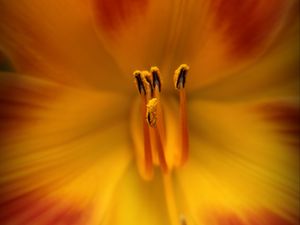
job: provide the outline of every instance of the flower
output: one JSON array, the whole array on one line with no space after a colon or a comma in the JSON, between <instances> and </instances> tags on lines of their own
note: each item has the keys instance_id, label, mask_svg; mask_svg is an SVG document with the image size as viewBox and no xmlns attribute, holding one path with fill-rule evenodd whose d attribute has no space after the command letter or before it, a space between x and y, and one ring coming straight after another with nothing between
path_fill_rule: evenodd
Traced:
<instances>
[{"instance_id":1,"label":"flower","mask_svg":"<svg viewBox=\"0 0 300 225\"><path fill-rule=\"evenodd\" d=\"M63 0L59 1L39 0L0 0L0 68L0 144L1 148L0 167L0 219L2 224L123 224L170 224L174 225L207 224L297 224L299 219L299 51L299 22L298 1L221 0L199 1L99 0ZM132 83L134 70L137 86ZM175 72L175 88L172 80Z\"/></svg>"}]
</instances>

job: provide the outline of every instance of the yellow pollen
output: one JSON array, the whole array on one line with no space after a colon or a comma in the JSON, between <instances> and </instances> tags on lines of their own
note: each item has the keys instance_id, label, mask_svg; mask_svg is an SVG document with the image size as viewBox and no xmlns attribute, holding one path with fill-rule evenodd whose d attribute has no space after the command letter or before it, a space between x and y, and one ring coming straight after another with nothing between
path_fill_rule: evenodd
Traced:
<instances>
[{"instance_id":1,"label":"yellow pollen","mask_svg":"<svg viewBox=\"0 0 300 225\"><path fill-rule=\"evenodd\" d=\"M158 102L157 98L152 98L147 104L146 121L148 122L149 126L154 127L156 127L157 117L157 108Z\"/></svg>"}]
</instances>

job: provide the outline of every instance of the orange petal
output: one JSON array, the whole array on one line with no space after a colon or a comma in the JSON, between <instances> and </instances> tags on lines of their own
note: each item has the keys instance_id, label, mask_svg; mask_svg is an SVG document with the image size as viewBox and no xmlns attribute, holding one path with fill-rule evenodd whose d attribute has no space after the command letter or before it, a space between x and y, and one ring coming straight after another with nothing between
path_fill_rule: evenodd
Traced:
<instances>
[{"instance_id":1,"label":"orange petal","mask_svg":"<svg viewBox=\"0 0 300 225\"><path fill-rule=\"evenodd\" d=\"M213 225L297 225L297 220L291 221L283 217L279 214L265 209L246 210L242 213L239 213L232 211L224 209L224 210L217 209L216 208L214 213L208 213L207 219L205 219L205 223Z\"/></svg>"},{"instance_id":2,"label":"orange petal","mask_svg":"<svg viewBox=\"0 0 300 225\"><path fill-rule=\"evenodd\" d=\"M140 17L142 17L146 10L149 3L148 0L110 0L95 0L93 4L97 24L103 29L107 31L111 35L113 35L113 32L116 32L128 23L133 22L129 20L137 19Z\"/></svg>"},{"instance_id":3,"label":"orange petal","mask_svg":"<svg viewBox=\"0 0 300 225\"><path fill-rule=\"evenodd\" d=\"M174 14L177 10L178 2L168 1L160 2L162 1L134 0L115 0L111 1L107 0L91 0L91 9L94 16L94 21L98 36L107 49L115 58L118 64L122 69L127 77L131 75L134 70L139 69L143 70L155 65L159 66L163 63L165 54L169 54L166 50L168 38L171 36L170 32L170 24L173 18L178 15Z\"/></svg>"},{"instance_id":4,"label":"orange petal","mask_svg":"<svg viewBox=\"0 0 300 225\"><path fill-rule=\"evenodd\" d=\"M111 92L84 91L71 88L54 83L27 76L10 73L0 73L0 150L0 193L3 204L0 209L0 215L6 218L7 224L22 224L26 221L30 224L57 224L61 222L79 224L82 218L84 224L99 224L109 203L113 191L117 183L131 159L132 154L130 140L128 136L128 125L126 121L127 116L128 97ZM115 135L119 136L118 141L114 140ZM96 222L86 222L86 220Z\"/></svg>"},{"instance_id":5,"label":"orange petal","mask_svg":"<svg viewBox=\"0 0 300 225\"><path fill-rule=\"evenodd\" d=\"M271 34L278 25L283 12L282 10L287 2L283 0L262 1L256 0L248 0L241 2L234 0L212 0L211 3L210 9L214 15L214 23L215 29L220 30L224 36L224 41L229 42L230 45L228 50L230 55L234 57L240 57L252 55L256 51L267 41Z\"/></svg>"},{"instance_id":6,"label":"orange petal","mask_svg":"<svg viewBox=\"0 0 300 225\"><path fill-rule=\"evenodd\" d=\"M223 80L234 75L244 74L244 80L250 79L247 72L268 59L274 59L272 66L284 65L286 59L290 59L291 53L295 60L297 56L295 49L299 42L295 28L298 27L298 13L296 10L298 2L294 1L277 0L271 1L256 1L249 0L238 3L234 0L227 1L223 0L213 0L209 2L202 1L195 5L194 14L201 12L199 16L194 16L194 23L188 24L190 30L185 41L182 45L185 46L181 60L189 64L191 69L191 81L190 87L194 89ZM280 48L283 54L278 53L276 62L275 53L270 51L285 44L285 47ZM266 64L264 73L268 73L267 69L272 70L271 66ZM286 46L290 46L290 51L288 54ZM292 43L290 38L294 38Z\"/></svg>"},{"instance_id":7,"label":"orange petal","mask_svg":"<svg viewBox=\"0 0 300 225\"><path fill-rule=\"evenodd\" d=\"M260 114L262 119L266 121L271 124L273 132L278 135L278 138L283 142L294 146L295 150L299 150L298 148L300 140L299 141L300 129L300 110L299 105L287 102L274 101L272 102L263 103L260 105L258 105L256 109L254 109L256 113Z\"/></svg>"},{"instance_id":8,"label":"orange petal","mask_svg":"<svg viewBox=\"0 0 300 225\"><path fill-rule=\"evenodd\" d=\"M236 100L261 98L280 97L284 96L288 97L297 95L299 92L299 78L298 74L299 68L299 51L296 50L299 48L299 23L295 22L290 25L272 47L261 57L257 61L245 68L230 72L227 77L221 77L217 78L209 84L204 81L206 78L201 75L199 70L199 77L195 77L195 79L204 79L203 87L194 92L193 95L204 98L218 100ZM196 88L193 75L196 71L192 72L191 68L191 82L187 84ZM219 70L219 74L222 74L223 70Z\"/></svg>"},{"instance_id":9,"label":"orange petal","mask_svg":"<svg viewBox=\"0 0 300 225\"><path fill-rule=\"evenodd\" d=\"M45 0L41 0L18 1L13 0L0 2L0 13L2 17L0 24L0 47L6 56L11 59L13 65L17 71L45 79L74 86L105 89L109 88L114 89L121 89L126 87L120 77L120 71L114 62L113 57L107 53L97 39L91 19L88 5L85 1L75 0L76 1L66 0L60 1L59 3ZM119 79L112 79L108 74L109 74Z\"/></svg>"}]
</instances>

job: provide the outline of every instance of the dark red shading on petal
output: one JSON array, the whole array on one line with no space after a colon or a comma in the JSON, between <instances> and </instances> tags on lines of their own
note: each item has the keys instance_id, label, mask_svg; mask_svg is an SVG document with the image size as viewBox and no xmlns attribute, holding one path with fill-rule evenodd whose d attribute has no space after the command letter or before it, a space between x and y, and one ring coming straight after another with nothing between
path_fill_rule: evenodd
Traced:
<instances>
[{"instance_id":1,"label":"dark red shading on petal","mask_svg":"<svg viewBox=\"0 0 300 225\"><path fill-rule=\"evenodd\" d=\"M255 213L249 211L245 212L241 212L237 213L229 211L215 212L209 215L209 216L206 221L207 224L218 225L298 225L299 217L293 222L283 217L282 216L271 211L269 210L263 209Z\"/></svg>"},{"instance_id":2,"label":"dark red shading on petal","mask_svg":"<svg viewBox=\"0 0 300 225\"><path fill-rule=\"evenodd\" d=\"M253 215L248 217L248 220L251 225L298 225L299 223L295 221L299 221L299 217L297 220L294 220L295 222L290 221L275 213L269 210L262 210L261 212L257 214L253 214Z\"/></svg>"},{"instance_id":3,"label":"dark red shading on petal","mask_svg":"<svg viewBox=\"0 0 300 225\"><path fill-rule=\"evenodd\" d=\"M219 211L215 210L217 211L213 211L210 213L208 213L205 219L205 223L203 224L221 225L246 225L242 219L236 213L225 210L223 211Z\"/></svg>"},{"instance_id":4,"label":"dark red shading on petal","mask_svg":"<svg viewBox=\"0 0 300 225\"><path fill-rule=\"evenodd\" d=\"M233 214L229 214L222 216L217 217L217 224L220 225L246 225L243 220L236 215L232 213Z\"/></svg>"},{"instance_id":5,"label":"dark red shading on petal","mask_svg":"<svg viewBox=\"0 0 300 225\"><path fill-rule=\"evenodd\" d=\"M16 66L15 70L23 72L33 71L38 72L42 71L43 73L42 67L41 60L38 56L37 49L41 52L48 52L49 43L47 43L47 39L49 39L41 30L37 33L32 25L34 21L30 18L23 19L25 18L22 16L10 9L4 4L1 9L1 16L0 33L3 33L4 41L0 36L0 41L3 41L2 45L3 45L9 50L7 50L12 57L12 61ZM15 35L16 31L17 31L19 35ZM26 35L26 39L22 37ZM4 26L9 23L9 26Z\"/></svg>"},{"instance_id":6,"label":"dark red shading on petal","mask_svg":"<svg viewBox=\"0 0 300 225\"><path fill-rule=\"evenodd\" d=\"M262 105L261 104L258 108L259 113L262 114L262 118L267 121L273 124L278 125L275 129L277 129L275 131L283 135L294 138L293 139L293 143L290 143L296 145L296 147L299 147L300 127L300 107L296 105L292 105L287 103L277 102L273 102L271 103L266 103Z\"/></svg>"},{"instance_id":7,"label":"dark red shading on petal","mask_svg":"<svg viewBox=\"0 0 300 225\"><path fill-rule=\"evenodd\" d=\"M106 30L106 31L110 32L118 30L121 26L125 26L133 19L137 19L137 16L142 15L147 10L148 0L94 0L95 4L94 5L94 9L96 21L101 28Z\"/></svg>"},{"instance_id":8,"label":"dark red shading on petal","mask_svg":"<svg viewBox=\"0 0 300 225\"><path fill-rule=\"evenodd\" d=\"M22 78L20 79L16 77L16 79L12 78L12 74L1 74L0 83L0 144L11 132L16 131L27 125L31 125L35 122L40 119L37 115L37 112L41 112L47 110L51 102L55 100L61 94L61 90L57 87L49 85L41 84L34 86L25 82Z\"/></svg>"},{"instance_id":9,"label":"dark red shading on petal","mask_svg":"<svg viewBox=\"0 0 300 225\"><path fill-rule=\"evenodd\" d=\"M9 221L9 219L23 211L28 205L32 206L32 204L36 201L37 197L31 196L31 193L27 193L29 194L25 194L15 197L7 198L5 195L5 200L3 195L2 198L4 199L1 199L0 204L0 221L5 222Z\"/></svg>"},{"instance_id":10,"label":"dark red shading on petal","mask_svg":"<svg viewBox=\"0 0 300 225\"><path fill-rule=\"evenodd\" d=\"M79 209L77 209L71 206L70 208L66 208L62 210L58 213L47 223L44 225L54 225L63 223L64 224L69 225L82 224L84 225L83 221L85 218L86 217L85 212Z\"/></svg>"},{"instance_id":11,"label":"dark red shading on petal","mask_svg":"<svg viewBox=\"0 0 300 225\"><path fill-rule=\"evenodd\" d=\"M10 59L4 55L5 54L0 51L0 71L7 71L11 72L15 70L14 69Z\"/></svg>"},{"instance_id":12,"label":"dark red shading on petal","mask_svg":"<svg viewBox=\"0 0 300 225\"><path fill-rule=\"evenodd\" d=\"M276 26L281 18L282 11L286 2L283 0L271 0L267 1L257 0L212 0L211 10L215 17L215 26L216 30L224 31L225 41L231 42L231 55L238 57L256 53L258 49L262 47Z\"/></svg>"},{"instance_id":13,"label":"dark red shading on petal","mask_svg":"<svg viewBox=\"0 0 300 225\"><path fill-rule=\"evenodd\" d=\"M74 203L62 203L62 201L55 199L50 200L45 198L39 194L31 192L12 198L10 198L0 202L0 216L1 224L29 225L33 224L48 225L62 224L67 225L83 225L87 223L87 221L90 209L89 207L83 208L78 205Z\"/></svg>"}]
</instances>

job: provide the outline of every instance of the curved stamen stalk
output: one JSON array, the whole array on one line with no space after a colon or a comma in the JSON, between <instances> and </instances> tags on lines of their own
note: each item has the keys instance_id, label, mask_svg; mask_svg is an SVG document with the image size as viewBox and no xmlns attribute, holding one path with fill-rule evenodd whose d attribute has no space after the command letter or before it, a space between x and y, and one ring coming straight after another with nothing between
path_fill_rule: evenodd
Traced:
<instances>
[{"instance_id":1,"label":"curved stamen stalk","mask_svg":"<svg viewBox=\"0 0 300 225\"><path fill-rule=\"evenodd\" d=\"M175 70L174 77L174 83L175 87L179 92L179 98L180 98L179 102L180 108L179 106L180 114L180 120L181 140L181 160L180 164L183 165L186 161L188 159L189 149L188 129L187 116L186 95L185 85L186 81L186 76L189 69L189 68L186 64L182 64Z\"/></svg>"},{"instance_id":2,"label":"curved stamen stalk","mask_svg":"<svg viewBox=\"0 0 300 225\"><path fill-rule=\"evenodd\" d=\"M154 93L154 97L158 99L158 104L157 108L158 113L158 117L161 118L158 122L157 126L158 126L163 144L165 144L166 140L165 127L166 127L164 123L164 116L160 98L160 94L162 86L162 84L160 72L158 67L151 67L150 72L152 76L153 85Z\"/></svg>"},{"instance_id":3,"label":"curved stamen stalk","mask_svg":"<svg viewBox=\"0 0 300 225\"><path fill-rule=\"evenodd\" d=\"M145 176L150 179L152 177L153 173L153 164L152 149L151 151L152 146L151 144L149 127L143 116L142 116L143 130L144 136L143 134L144 140L144 151L145 171ZM142 78L142 74L139 70L134 72L135 81L141 97L141 111L142 115L146 115L147 93L147 89L144 84Z\"/></svg>"}]
</instances>

